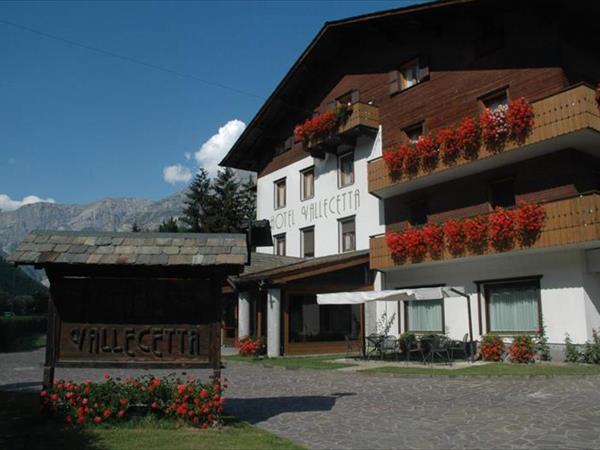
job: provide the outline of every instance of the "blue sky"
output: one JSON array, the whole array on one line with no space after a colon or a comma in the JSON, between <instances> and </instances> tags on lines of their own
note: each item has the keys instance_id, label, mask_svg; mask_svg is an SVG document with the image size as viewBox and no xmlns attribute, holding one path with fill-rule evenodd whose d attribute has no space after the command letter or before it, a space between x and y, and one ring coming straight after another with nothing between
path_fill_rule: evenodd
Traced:
<instances>
[{"instance_id":1,"label":"blue sky","mask_svg":"<svg viewBox=\"0 0 600 450\"><path fill-rule=\"evenodd\" d=\"M410 4L406 1L369 1L285 2L5 2L0 5L0 209L15 208L28 195L64 203L82 203L109 196L116 197L130 196L157 199L183 188L186 180L199 164L212 167L214 162L248 122L325 21ZM248 95L105 55L5 24L1 21L7 21L68 40L218 83L252 94Z\"/></svg>"}]
</instances>

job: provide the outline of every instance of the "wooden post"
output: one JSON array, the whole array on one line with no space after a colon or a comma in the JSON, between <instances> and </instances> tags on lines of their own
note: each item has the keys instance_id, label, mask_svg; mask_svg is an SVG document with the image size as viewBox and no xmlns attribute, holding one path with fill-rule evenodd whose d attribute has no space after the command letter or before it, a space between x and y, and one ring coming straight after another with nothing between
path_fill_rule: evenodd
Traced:
<instances>
[{"instance_id":1,"label":"wooden post","mask_svg":"<svg viewBox=\"0 0 600 450\"><path fill-rule=\"evenodd\" d=\"M43 376L43 387L48 388L52 386L54 381L54 377L56 356L56 335L58 331L56 328L57 322L57 314L52 296L50 293L48 301L47 335L46 349Z\"/></svg>"}]
</instances>

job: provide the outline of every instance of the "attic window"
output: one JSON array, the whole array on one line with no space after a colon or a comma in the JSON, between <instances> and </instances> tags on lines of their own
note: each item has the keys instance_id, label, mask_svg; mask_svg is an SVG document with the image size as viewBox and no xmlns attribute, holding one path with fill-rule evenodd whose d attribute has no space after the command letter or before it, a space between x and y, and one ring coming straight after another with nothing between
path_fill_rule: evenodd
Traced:
<instances>
[{"instance_id":1,"label":"attic window","mask_svg":"<svg viewBox=\"0 0 600 450\"><path fill-rule=\"evenodd\" d=\"M421 122L420 124L414 125L406 128L402 130L402 131L405 136L405 140L406 140L411 143L416 143L423 134L423 125Z\"/></svg>"},{"instance_id":2,"label":"attic window","mask_svg":"<svg viewBox=\"0 0 600 450\"><path fill-rule=\"evenodd\" d=\"M398 69L389 72L389 94L393 95L399 92L410 88L426 80L429 76L429 67L425 58L423 57L419 57L408 61L400 66Z\"/></svg>"},{"instance_id":3,"label":"attic window","mask_svg":"<svg viewBox=\"0 0 600 450\"><path fill-rule=\"evenodd\" d=\"M349 106L359 101L359 91L355 89L354 89L336 98L336 106L342 105L346 105Z\"/></svg>"},{"instance_id":4,"label":"attic window","mask_svg":"<svg viewBox=\"0 0 600 450\"><path fill-rule=\"evenodd\" d=\"M508 95L506 89L502 89L502 90L486 95L480 98L480 101L483 107L492 110L496 110L500 106L504 106L508 105Z\"/></svg>"}]
</instances>

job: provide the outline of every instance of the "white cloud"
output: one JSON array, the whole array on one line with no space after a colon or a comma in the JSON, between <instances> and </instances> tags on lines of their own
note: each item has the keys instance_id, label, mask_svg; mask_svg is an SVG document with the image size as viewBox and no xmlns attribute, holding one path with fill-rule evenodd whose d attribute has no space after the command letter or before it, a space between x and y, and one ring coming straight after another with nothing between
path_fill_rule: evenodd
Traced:
<instances>
[{"instance_id":1,"label":"white cloud","mask_svg":"<svg viewBox=\"0 0 600 450\"><path fill-rule=\"evenodd\" d=\"M34 195L27 196L20 200L15 200L11 199L8 195L4 194L0 194L0 211L10 211L18 209L22 206L42 202L51 203L55 203L55 200L51 198L43 199L38 197Z\"/></svg>"},{"instance_id":2,"label":"white cloud","mask_svg":"<svg viewBox=\"0 0 600 450\"><path fill-rule=\"evenodd\" d=\"M200 167L206 169L210 176L216 176L218 169L218 164L235 143L246 127L245 123L237 119L229 120L224 126L219 128L218 133L209 138L197 151L194 156Z\"/></svg>"},{"instance_id":3,"label":"white cloud","mask_svg":"<svg viewBox=\"0 0 600 450\"><path fill-rule=\"evenodd\" d=\"M192 177L192 173L190 169L186 167L179 164L168 166L164 167L163 172L163 180L171 184L184 183L188 183Z\"/></svg>"},{"instance_id":4,"label":"white cloud","mask_svg":"<svg viewBox=\"0 0 600 450\"><path fill-rule=\"evenodd\" d=\"M190 152L185 152L184 155L186 160L190 160L192 155L191 154Z\"/></svg>"}]
</instances>

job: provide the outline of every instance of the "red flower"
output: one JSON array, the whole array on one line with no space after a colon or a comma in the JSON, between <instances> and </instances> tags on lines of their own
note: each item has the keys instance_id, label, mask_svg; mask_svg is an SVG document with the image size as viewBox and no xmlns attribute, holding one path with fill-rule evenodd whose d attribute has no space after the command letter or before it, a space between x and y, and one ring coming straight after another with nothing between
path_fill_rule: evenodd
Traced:
<instances>
[{"instance_id":1,"label":"red flower","mask_svg":"<svg viewBox=\"0 0 600 450\"><path fill-rule=\"evenodd\" d=\"M477 217L473 218L468 218L463 220L463 227L465 234L465 245L470 252L478 254L483 253L487 247L487 222L485 217Z\"/></svg>"},{"instance_id":2,"label":"red flower","mask_svg":"<svg viewBox=\"0 0 600 450\"><path fill-rule=\"evenodd\" d=\"M429 253L433 258L439 258L443 250L444 244L444 232L443 227L437 224L426 224L422 229L422 234Z\"/></svg>"},{"instance_id":3,"label":"red flower","mask_svg":"<svg viewBox=\"0 0 600 450\"><path fill-rule=\"evenodd\" d=\"M436 136L436 141L444 163L449 165L455 163L460 154L460 149L459 138L455 130L450 128L446 128L439 130Z\"/></svg>"},{"instance_id":4,"label":"red flower","mask_svg":"<svg viewBox=\"0 0 600 450\"><path fill-rule=\"evenodd\" d=\"M387 149L383 151L383 158L392 176L396 178L400 178L402 173L402 167L403 163L402 156L398 151L398 149Z\"/></svg>"},{"instance_id":5,"label":"red flower","mask_svg":"<svg viewBox=\"0 0 600 450\"><path fill-rule=\"evenodd\" d=\"M112 415L112 411L109 409L105 409L103 413L103 417L107 418L111 416Z\"/></svg>"},{"instance_id":6,"label":"red flower","mask_svg":"<svg viewBox=\"0 0 600 450\"><path fill-rule=\"evenodd\" d=\"M95 416L94 419L94 423L99 424L102 422L102 418L99 416Z\"/></svg>"},{"instance_id":7,"label":"red flower","mask_svg":"<svg viewBox=\"0 0 600 450\"><path fill-rule=\"evenodd\" d=\"M466 238L463 222L451 219L443 224L443 230L448 250L454 257L464 254Z\"/></svg>"},{"instance_id":8,"label":"red flower","mask_svg":"<svg viewBox=\"0 0 600 450\"><path fill-rule=\"evenodd\" d=\"M183 415L186 414L187 410L187 408L186 404L181 404L176 410L177 414Z\"/></svg>"},{"instance_id":9,"label":"red flower","mask_svg":"<svg viewBox=\"0 0 600 450\"><path fill-rule=\"evenodd\" d=\"M331 135L334 131L345 119L350 110L347 105L341 105L333 112L327 112L320 114L308 119L304 122L294 128L294 135L296 142L307 142L314 139L321 139Z\"/></svg>"},{"instance_id":10,"label":"red flower","mask_svg":"<svg viewBox=\"0 0 600 450\"><path fill-rule=\"evenodd\" d=\"M408 228L402 232L403 245L406 247L409 256L415 261L421 261L427 253L427 245L425 240L424 235L420 229L416 228Z\"/></svg>"},{"instance_id":11,"label":"red flower","mask_svg":"<svg viewBox=\"0 0 600 450\"><path fill-rule=\"evenodd\" d=\"M420 160L419 155L416 149L413 145L408 143L404 143L399 147L398 152L402 161L402 166L403 172L411 176L416 175L419 170L420 164Z\"/></svg>"},{"instance_id":12,"label":"red flower","mask_svg":"<svg viewBox=\"0 0 600 450\"><path fill-rule=\"evenodd\" d=\"M110 378L110 375L107 373L104 374L104 379L107 380L111 379Z\"/></svg>"},{"instance_id":13,"label":"red flower","mask_svg":"<svg viewBox=\"0 0 600 450\"><path fill-rule=\"evenodd\" d=\"M514 245L514 241L516 234L514 218L512 213L502 208L498 208L488 215L488 234L491 244L496 251L504 251L512 249Z\"/></svg>"},{"instance_id":14,"label":"red flower","mask_svg":"<svg viewBox=\"0 0 600 450\"><path fill-rule=\"evenodd\" d=\"M477 122L471 117L466 116L461 122L456 131L456 135L458 146L466 159L477 159L481 143L481 131Z\"/></svg>"},{"instance_id":15,"label":"red flower","mask_svg":"<svg viewBox=\"0 0 600 450\"><path fill-rule=\"evenodd\" d=\"M151 403L151 409L158 409L159 406L157 402L155 402L155 401Z\"/></svg>"},{"instance_id":16,"label":"red flower","mask_svg":"<svg viewBox=\"0 0 600 450\"><path fill-rule=\"evenodd\" d=\"M118 412L117 416L121 418L126 415L126 410L122 409L121 408Z\"/></svg>"},{"instance_id":17,"label":"red flower","mask_svg":"<svg viewBox=\"0 0 600 450\"><path fill-rule=\"evenodd\" d=\"M439 148L437 143L432 137L427 135L422 135L418 140L415 145L418 155L422 162L424 168L429 171L433 170L436 166L438 162L439 156Z\"/></svg>"},{"instance_id":18,"label":"red flower","mask_svg":"<svg viewBox=\"0 0 600 450\"><path fill-rule=\"evenodd\" d=\"M408 256L408 249L405 245L403 237L403 233L391 231L386 233L386 242L388 246L392 253L393 257L397 260L401 261L405 260Z\"/></svg>"},{"instance_id":19,"label":"red flower","mask_svg":"<svg viewBox=\"0 0 600 450\"><path fill-rule=\"evenodd\" d=\"M203 399L208 397L209 395L208 391L206 389L202 389L200 392L200 397L203 398Z\"/></svg>"},{"instance_id":20,"label":"red flower","mask_svg":"<svg viewBox=\"0 0 600 450\"><path fill-rule=\"evenodd\" d=\"M502 151L510 134L510 131L506 116L508 108L506 105L501 105L494 109L486 108L480 117L481 133L484 142L489 149L494 152Z\"/></svg>"},{"instance_id":21,"label":"red flower","mask_svg":"<svg viewBox=\"0 0 600 450\"><path fill-rule=\"evenodd\" d=\"M178 385L177 388L177 390L179 394L183 394L184 393L186 389L186 385Z\"/></svg>"},{"instance_id":22,"label":"red flower","mask_svg":"<svg viewBox=\"0 0 600 450\"><path fill-rule=\"evenodd\" d=\"M506 114L506 119L509 129L509 138L518 143L523 143L531 133L534 125L534 114L533 109L530 104L526 101L524 97L520 97L510 102Z\"/></svg>"},{"instance_id":23,"label":"red flower","mask_svg":"<svg viewBox=\"0 0 600 450\"><path fill-rule=\"evenodd\" d=\"M535 344L530 336L525 335L523 336L515 336L508 350L512 362L519 363L529 363L534 359L536 351L535 350Z\"/></svg>"},{"instance_id":24,"label":"red flower","mask_svg":"<svg viewBox=\"0 0 600 450\"><path fill-rule=\"evenodd\" d=\"M520 245L528 247L532 245L536 242L540 235L546 218L546 213L545 209L542 205L538 205L520 202L518 208L514 211L515 226Z\"/></svg>"},{"instance_id":25,"label":"red flower","mask_svg":"<svg viewBox=\"0 0 600 450\"><path fill-rule=\"evenodd\" d=\"M504 352L504 343L502 339L498 336L494 335L486 335L482 337L482 341L480 347L480 351L484 360L493 361L500 361Z\"/></svg>"},{"instance_id":26,"label":"red flower","mask_svg":"<svg viewBox=\"0 0 600 450\"><path fill-rule=\"evenodd\" d=\"M44 398L48 396L48 392L46 390L42 390L40 393L40 397Z\"/></svg>"},{"instance_id":27,"label":"red flower","mask_svg":"<svg viewBox=\"0 0 600 450\"><path fill-rule=\"evenodd\" d=\"M126 399L120 399L119 402L121 405L126 405L128 402L128 400Z\"/></svg>"}]
</instances>

